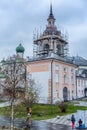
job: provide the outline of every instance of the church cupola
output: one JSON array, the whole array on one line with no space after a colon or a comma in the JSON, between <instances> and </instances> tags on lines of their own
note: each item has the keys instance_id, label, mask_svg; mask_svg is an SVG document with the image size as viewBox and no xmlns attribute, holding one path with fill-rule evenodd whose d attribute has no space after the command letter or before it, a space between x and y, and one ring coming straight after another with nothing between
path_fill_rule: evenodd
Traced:
<instances>
[{"instance_id":1,"label":"church cupola","mask_svg":"<svg viewBox=\"0 0 87 130\"><path fill-rule=\"evenodd\" d=\"M23 58L23 55L25 50L21 43L20 43L16 49L17 56L21 58Z\"/></svg>"},{"instance_id":2,"label":"church cupola","mask_svg":"<svg viewBox=\"0 0 87 130\"><path fill-rule=\"evenodd\" d=\"M58 31L56 26L55 23L55 19L53 13L52 7L52 3L50 3L50 11L49 16L47 20L48 21L48 25L46 27L45 31L42 33L45 35L51 35L55 34L56 35L60 35L60 31Z\"/></svg>"},{"instance_id":3,"label":"church cupola","mask_svg":"<svg viewBox=\"0 0 87 130\"><path fill-rule=\"evenodd\" d=\"M19 53L24 53L25 50L21 43L20 43L18 47L16 48L16 52Z\"/></svg>"},{"instance_id":4,"label":"church cupola","mask_svg":"<svg viewBox=\"0 0 87 130\"><path fill-rule=\"evenodd\" d=\"M57 26L55 24L55 19L53 13L52 7L52 3L50 3L50 12L47 20L47 24L45 29L42 34L40 32L40 36L35 34L34 35L33 50L33 54L34 58L44 58L52 56L50 55L54 55L54 56L63 58L67 55L68 49L68 43L64 34L63 36L61 32L58 28L57 30Z\"/></svg>"}]
</instances>

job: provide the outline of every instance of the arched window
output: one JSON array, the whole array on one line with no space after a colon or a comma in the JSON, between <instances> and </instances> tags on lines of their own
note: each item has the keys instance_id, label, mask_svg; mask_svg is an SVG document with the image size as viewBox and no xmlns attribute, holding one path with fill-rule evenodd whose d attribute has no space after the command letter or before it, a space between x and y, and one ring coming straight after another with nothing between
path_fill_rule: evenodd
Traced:
<instances>
[{"instance_id":1,"label":"arched window","mask_svg":"<svg viewBox=\"0 0 87 130\"><path fill-rule=\"evenodd\" d=\"M47 44L44 45L44 50L49 50L49 45Z\"/></svg>"},{"instance_id":2,"label":"arched window","mask_svg":"<svg viewBox=\"0 0 87 130\"><path fill-rule=\"evenodd\" d=\"M57 53L60 57L61 53L61 45L59 43L57 46Z\"/></svg>"},{"instance_id":3,"label":"arched window","mask_svg":"<svg viewBox=\"0 0 87 130\"><path fill-rule=\"evenodd\" d=\"M71 76L71 83L74 84L74 78L75 77Z\"/></svg>"},{"instance_id":4,"label":"arched window","mask_svg":"<svg viewBox=\"0 0 87 130\"><path fill-rule=\"evenodd\" d=\"M66 83L66 75L64 75L64 83Z\"/></svg>"},{"instance_id":5,"label":"arched window","mask_svg":"<svg viewBox=\"0 0 87 130\"><path fill-rule=\"evenodd\" d=\"M40 44L40 47L39 45L37 49L41 51L42 49L42 44Z\"/></svg>"},{"instance_id":6,"label":"arched window","mask_svg":"<svg viewBox=\"0 0 87 130\"><path fill-rule=\"evenodd\" d=\"M63 95L64 101L67 101L68 99L68 91L67 87L64 87L63 90Z\"/></svg>"},{"instance_id":7,"label":"arched window","mask_svg":"<svg viewBox=\"0 0 87 130\"><path fill-rule=\"evenodd\" d=\"M45 44L43 48L44 54L44 55L48 55L49 53L49 45L47 44Z\"/></svg>"}]
</instances>

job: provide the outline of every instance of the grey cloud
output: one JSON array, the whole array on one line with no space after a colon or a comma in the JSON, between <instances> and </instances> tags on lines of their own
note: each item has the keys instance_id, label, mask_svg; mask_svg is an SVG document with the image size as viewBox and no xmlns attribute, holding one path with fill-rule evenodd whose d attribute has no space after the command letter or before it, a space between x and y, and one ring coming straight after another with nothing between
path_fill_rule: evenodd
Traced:
<instances>
[{"instance_id":1,"label":"grey cloud","mask_svg":"<svg viewBox=\"0 0 87 130\"><path fill-rule=\"evenodd\" d=\"M64 4L59 7L57 6L55 10L56 16L58 19L59 23L60 23L63 24L61 23L67 24L67 22L70 23L79 23L83 20L84 20L86 16L87 16L86 11L83 5L85 5L81 1L80 5L79 2L78 2L78 0L76 2L70 3L69 1L68 5L66 1L66 4ZM79 3L78 4L76 4L77 2ZM71 1L73 0L69 0ZM74 5L75 4L75 7Z\"/></svg>"},{"instance_id":2,"label":"grey cloud","mask_svg":"<svg viewBox=\"0 0 87 130\"><path fill-rule=\"evenodd\" d=\"M15 52L15 49L18 44L19 44L20 40L22 41L26 51L25 54L27 55L31 55L32 53L32 52L33 32L35 28L38 28L39 31L40 27L41 27L43 31L43 28L47 23L46 19L47 20L49 13L49 6L50 8L49 0L31 0L33 1L27 0L1 0L0 3L0 42L1 48L0 55L5 49L7 50L5 54L9 55ZM85 44L87 40L86 39L87 32L86 29L82 29L81 26L84 28L86 28L87 24L87 18L86 9L87 1L85 0L76 0L74 3L73 0L54 0L53 3L53 12L56 19L56 23L57 25L59 24L69 31L70 39L70 50L71 54L75 54L77 52L81 52L82 55L86 54L86 50L85 49L87 45ZM8 47L7 48L8 43L13 51L10 51ZM81 45L84 40L84 46ZM80 49L82 49L82 46L84 50L84 52ZM78 47L81 46L81 48ZM82 37L81 39L79 38Z\"/></svg>"}]
</instances>

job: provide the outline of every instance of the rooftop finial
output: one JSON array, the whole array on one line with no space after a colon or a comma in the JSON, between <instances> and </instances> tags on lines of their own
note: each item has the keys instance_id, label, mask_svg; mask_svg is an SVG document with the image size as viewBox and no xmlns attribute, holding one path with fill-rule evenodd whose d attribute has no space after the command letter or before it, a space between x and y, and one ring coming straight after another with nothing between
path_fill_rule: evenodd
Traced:
<instances>
[{"instance_id":1,"label":"rooftop finial","mask_svg":"<svg viewBox=\"0 0 87 130\"><path fill-rule=\"evenodd\" d=\"M50 0L50 4L52 4L52 0Z\"/></svg>"},{"instance_id":2,"label":"rooftop finial","mask_svg":"<svg viewBox=\"0 0 87 130\"><path fill-rule=\"evenodd\" d=\"M48 19L49 20L50 19L54 19L55 21L55 19L53 15L52 6L52 0L50 0L50 13Z\"/></svg>"},{"instance_id":3,"label":"rooftop finial","mask_svg":"<svg viewBox=\"0 0 87 130\"><path fill-rule=\"evenodd\" d=\"M52 14L52 0L50 0L50 14Z\"/></svg>"}]
</instances>

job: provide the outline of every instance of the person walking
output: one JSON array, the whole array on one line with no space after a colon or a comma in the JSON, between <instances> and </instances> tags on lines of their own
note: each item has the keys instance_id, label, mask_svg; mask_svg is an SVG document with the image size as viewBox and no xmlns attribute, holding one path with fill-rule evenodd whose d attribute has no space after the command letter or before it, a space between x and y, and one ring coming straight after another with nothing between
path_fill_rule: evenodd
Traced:
<instances>
[{"instance_id":1,"label":"person walking","mask_svg":"<svg viewBox=\"0 0 87 130\"><path fill-rule=\"evenodd\" d=\"M82 128L82 120L80 118L78 122L79 124L79 128Z\"/></svg>"},{"instance_id":2,"label":"person walking","mask_svg":"<svg viewBox=\"0 0 87 130\"><path fill-rule=\"evenodd\" d=\"M29 112L31 116L32 113L32 108L29 108Z\"/></svg>"},{"instance_id":3,"label":"person walking","mask_svg":"<svg viewBox=\"0 0 87 130\"><path fill-rule=\"evenodd\" d=\"M27 128L30 128L32 123L32 122L28 116L25 123Z\"/></svg>"},{"instance_id":4,"label":"person walking","mask_svg":"<svg viewBox=\"0 0 87 130\"><path fill-rule=\"evenodd\" d=\"M29 117L30 119L31 115L30 112L29 114L28 112L27 117Z\"/></svg>"},{"instance_id":5,"label":"person walking","mask_svg":"<svg viewBox=\"0 0 87 130\"><path fill-rule=\"evenodd\" d=\"M75 116L73 114L71 117L72 127L73 130L75 127Z\"/></svg>"}]
</instances>

